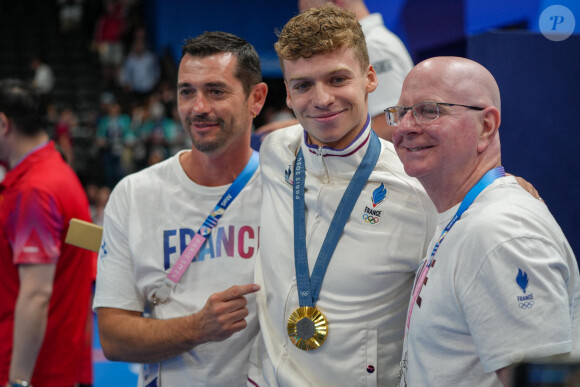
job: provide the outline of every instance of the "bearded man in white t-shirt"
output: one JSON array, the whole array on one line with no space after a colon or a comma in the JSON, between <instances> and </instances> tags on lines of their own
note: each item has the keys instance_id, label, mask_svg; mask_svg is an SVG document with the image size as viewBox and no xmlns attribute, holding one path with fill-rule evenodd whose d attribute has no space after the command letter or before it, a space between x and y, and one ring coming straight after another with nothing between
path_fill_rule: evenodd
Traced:
<instances>
[{"instance_id":1,"label":"bearded man in white t-shirt","mask_svg":"<svg viewBox=\"0 0 580 387\"><path fill-rule=\"evenodd\" d=\"M250 147L250 135L253 118L262 110L268 87L262 82L259 58L254 48L245 40L224 32L208 32L187 41L183 48L178 74L178 111L184 128L191 138L193 146L160 163L125 178L115 187L105 210L103 239L99 257L94 308L97 312L101 344L106 357L112 360L144 363L139 386L243 386L246 381L250 347L258 330L254 294L260 286L253 284L254 258L258 250L259 221L261 198L261 182L256 156ZM195 247L189 242L206 239Z\"/></svg>"}]
</instances>

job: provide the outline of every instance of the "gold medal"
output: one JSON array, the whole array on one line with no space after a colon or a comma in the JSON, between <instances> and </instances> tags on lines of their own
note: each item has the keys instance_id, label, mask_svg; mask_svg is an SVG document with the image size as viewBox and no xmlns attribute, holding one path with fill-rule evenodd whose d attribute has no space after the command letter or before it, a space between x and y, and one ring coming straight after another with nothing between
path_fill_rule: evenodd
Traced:
<instances>
[{"instance_id":1,"label":"gold medal","mask_svg":"<svg viewBox=\"0 0 580 387\"><path fill-rule=\"evenodd\" d=\"M308 351L319 348L324 342L327 336L328 326L326 318L319 310L314 307L305 306L297 308L290 316L288 320L287 330L290 339L294 345L300 349Z\"/></svg>"}]
</instances>

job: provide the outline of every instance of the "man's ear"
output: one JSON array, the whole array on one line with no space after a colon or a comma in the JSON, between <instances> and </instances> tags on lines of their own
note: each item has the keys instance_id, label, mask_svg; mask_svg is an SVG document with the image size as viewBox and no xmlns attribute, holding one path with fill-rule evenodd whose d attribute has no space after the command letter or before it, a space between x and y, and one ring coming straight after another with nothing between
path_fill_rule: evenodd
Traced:
<instances>
[{"instance_id":1,"label":"man's ear","mask_svg":"<svg viewBox=\"0 0 580 387\"><path fill-rule=\"evenodd\" d=\"M288 108L293 109L292 104L291 95L290 95L288 83L285 80L284 82L286 90L286 106L287 104Z\"/></svg>"},{"instance_id":2,"label":"man's ear","mask_svg":"<svg viewBox=\"0 0 580 387\"><path fill-rule=\"evenodd\" d=\"M260 82L259 84L255 85L252 91L252 113L254 117L258 115L261 111L261 110L264 105L268 91L268 87L266 83Z\"/></svg>"},{"instance_id":3,"label":"man's ear","mask_svg":"<svg viewBox=\"0 0 580 387\"><path fill-rule=\"evenodd\" d=\"M7 116L2 112L0 112L0 135L3 137L7 135L9 133L10 129L10 122Z\"/></svg>"},{"instance_id":4,"label":"man's ear","mask_svg":"<svg viewBox=\"0 0 580 387\"><path fill-rule=\"evenodd\" d=\"M483 111L482 126L482 131L479 138L478 145L478 152L483 152L491 144L498 134L498 130L500 125L501 120L499 110L494 106L490 106Z\"/></svg>"},{"instance_id":5,"label":"man's ear","mask_svg":"<svg viewBox=\"0 0 580 387\"><path fill-rule=\"evenodd\" d=\"M374 68L371 64L369 67L366 74L367 80L367 88L366 86L367 93L369 93L374 92L378 85L378 77Z\"/></svg>"}]
</instances>

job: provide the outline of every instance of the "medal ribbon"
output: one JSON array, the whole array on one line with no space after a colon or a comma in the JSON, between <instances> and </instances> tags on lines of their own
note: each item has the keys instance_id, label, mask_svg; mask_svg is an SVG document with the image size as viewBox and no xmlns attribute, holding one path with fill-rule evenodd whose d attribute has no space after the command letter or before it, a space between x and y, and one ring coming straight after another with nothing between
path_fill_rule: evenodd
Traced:
<instances>
[{"instance_id":1,"label":"medal ribbon","mask_svg":"<svg viewBox=\"0 0 580 387\"><path fill-rule=\"evenodd\" d=\"M411 301L408 310L406 325L406 330L408 330L413 309L421 290L428 272L432 265L434 257L444 238L456 222L469 207L481 192L498 178L505 176L504 168L500 166L488 171L478 182L475 186L471 188L461 203L456 213L449 223L445 227L435 245L426 264L424 264L420 270L420 275L415 280Z\"/></svg>"},{"instance_id":2,"label":"medal ribbon","mask_svg":"<svg viewBox=\"0 0 580 387\"><path fill-rule=\"evenodd\" d=\"M205 220L201 228L199 229L171 269L163 283L153 296L154 304L166 302L171 292L179 281L193 259L207 239L225 211L245 186L259 166L259 157L257 152L253 151L252 156L244 168L227 190L212 211Z\"/></svg>"},{"instance_id":3,"label":"medal ribbon","mask_svg":"<svg viewBox=\"0 0 580 387\"><path fill-rule=\"evenodd\" d=\"M304 197L305 172L304 159L301 148L299 149L294 169L293 195L294 213L294 239L295 263L299 301L301 307L307 306L314 307L318 299L321 286L328 265L346 223L361 192L376 164L381 150L380 141L374 131L370 130L370 142L366 152L343 196L334 215L313 269L312 278L309 273L306 244L305 210Z\"/></svg>"}]
</instances>

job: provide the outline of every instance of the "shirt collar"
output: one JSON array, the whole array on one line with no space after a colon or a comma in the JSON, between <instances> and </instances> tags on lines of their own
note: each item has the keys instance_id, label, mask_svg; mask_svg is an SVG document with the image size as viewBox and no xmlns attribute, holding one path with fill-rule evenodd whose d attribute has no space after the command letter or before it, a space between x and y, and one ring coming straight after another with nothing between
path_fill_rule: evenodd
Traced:
<instances>
[{"instance_id":1,"label":"shirt collar","mask_svg":"<svg viewBox=\"0 0 580 387\"><path fill-rule=\"evenodd\" d=\"M342 149L337 149L326 146L319 147L319 146L307 143L308 134L304 130L302 145L302 149L307 169L312 172L317 173L349 173L355 170L362 160L369 144L371 127L370 122L370 116L367 115L367 119L364 127L352 142L346 147Z\"/></svg>"},{"instance_id":2,"label":"shirt collar","mask_svg":"<svg viewBox=\"0 0 580 387\"><path fill-rule=\"evenodd\" d=\"M44 147L51 141L49 140L46 141L36 146L30 150L19 159L11 169L15 169L22 161L35 152Z\"/></svg>"},{"instance_id":3,"label":"shirt collar","mask_svg":"<svg viewBox=\"0 0 580 387\"><path fill-rule=\"evenodd\" d=\"M15 182L29 169L31 164L34 164L40 160L48 157L50 151L55 149L53 141L49 140L48 142L39 145L34 148L25 154L12 168L8 170L3 180L0 184L1 186L6 187L11 186Z\"/></svg>"}]
</instances>

